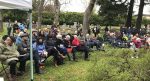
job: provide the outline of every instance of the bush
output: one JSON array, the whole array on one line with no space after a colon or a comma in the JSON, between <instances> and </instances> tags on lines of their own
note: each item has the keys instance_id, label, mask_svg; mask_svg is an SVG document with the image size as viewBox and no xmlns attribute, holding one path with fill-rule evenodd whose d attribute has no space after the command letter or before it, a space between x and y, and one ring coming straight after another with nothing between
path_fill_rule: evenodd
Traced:
<instances>
[{"instance_id":1,"label":"bush","mask_svg":"<svg viewBox=\"0 0 150 81\"><path fill-rule=\"evenodd\" d=\"M28 13L26 11L18 10L2 10L3 20L4 22L8 21L9 18L13 23L15 20L19 21L23 22L21 21L26 21L28 17Z\"/></svg>"},{"instance_id":2,"label":"bush","mask_svg":"<svg viewBox=\"0 0 150 81\"><path fill-rule=\"evenodd\" d=\"M131 58L131 56L136 52L134 52L129 49L114 49L110 48L112 49L106 49L109 50L104 53L96 57L101 57L102 58L98 61L93 60L93 64L95 64L89 70L89 72L88 77L87 75L89 81L150 81L150 64L150 55L149 50L141 49L137 52L141 56L138 58ZM94 58L96 59L98 58Z\"/></svg>"}]
</instances>

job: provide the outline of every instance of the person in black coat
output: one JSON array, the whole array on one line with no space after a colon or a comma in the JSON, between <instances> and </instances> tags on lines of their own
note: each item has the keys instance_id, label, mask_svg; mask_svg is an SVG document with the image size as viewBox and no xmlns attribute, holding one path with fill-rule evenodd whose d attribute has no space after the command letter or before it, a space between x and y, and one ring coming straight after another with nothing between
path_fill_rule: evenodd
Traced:
<instances>
[{"instance_id":1,"label":"person in black coat","mask_svg":"<svg viewBox=\"0 0 150 81\"><path fill-rule=\"evenodd\" d=\"M18 23L16 20L13 26L13 33L16 33L16 30L20 29L19 28Z\"/></svg>"},{"instance_id":2,"label":"person in black coat","mask_svg":"<svg viewBox=\"0 0 150 81\"><path fill-rule=\"evenodd\" d=\"M47 52L48 52L48 56L47 59L49 56L53 56L54 58L54 64L57 68L58 66L59 65L63 64L63 58L65 58L61 55L60 54L58 50L56 49L55 44L55 40L52 36L48 35L48 37L45 43Z\"/></svg>"},{"instance_id":3,"label":"person in black coat","mask_svg":"<svg viewBox=\"0 0 150 81\"><path fill-rule=\"evenodd\" d=\"M21 35L22 39L22 43L20 45L19 44L17 49L20 54L21 55L23 56L19 57L19 63L20 61L19 69L20 73L18 74L22 75L23 75L23 74L25 71L26 61L30 59L30 54L29 56L30 50L30 46L28 40L28 36L26 34L22 34L24 35ZM33 57L35 65L34 64L35 68L35 73L40 74L42 73L39 68L39 56L37 50L33 49Z\"/></svg>"},{"instance_id":4,"label":"person in black coat","mask_svg":"<svg viewBox=\"0 0 150 81\"><path fill-rule=\"evenodd\" d=\"M62 53L64 57L65 56L67 55L70 62L71 59L67 51L67 47L66 49L64 41L62 38L62 35L58 34L56 37L56 39L55 46L60 53L61 55Z\"/></svg>"}]
</instances>

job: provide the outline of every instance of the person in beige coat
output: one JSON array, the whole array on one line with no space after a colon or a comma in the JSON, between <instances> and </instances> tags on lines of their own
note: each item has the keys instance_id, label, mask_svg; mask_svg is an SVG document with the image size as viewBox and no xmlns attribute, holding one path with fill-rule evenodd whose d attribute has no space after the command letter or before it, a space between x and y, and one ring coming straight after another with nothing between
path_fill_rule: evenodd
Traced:
<instances>
[{"instance_id":1,"label":"person in beige coat","mask_svg":"<svg viewBox=\"0 0 150 81\"><path fill-rule=\"evenodd\" d=\"M19 54L19 53L16 49L14 44L15 40L12 36L3 36L3 38L1 39L3 39L0 43L0 59L1 63L6 64L10 66L10 81L15 81L16 75L16 65L18 60Z\"/></svg>"}]
</instances>

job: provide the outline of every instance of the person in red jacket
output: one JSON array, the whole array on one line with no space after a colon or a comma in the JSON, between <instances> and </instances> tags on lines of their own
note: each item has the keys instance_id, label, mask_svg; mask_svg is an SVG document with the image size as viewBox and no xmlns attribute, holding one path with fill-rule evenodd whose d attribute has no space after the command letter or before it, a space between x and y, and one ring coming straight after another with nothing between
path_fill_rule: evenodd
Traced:
<instances>
[{"instance_id":1,"label":"person in red jacket","mask_svg":"<svg viewBox=\"0 0 150 81\"><path fill-rule=\"evenodd\" d=\"M73 46L79 46L80 45L80 41L77 36L78 35L75 35L73 40L72 43Z\"/></svg>"},{"instance_id":2,"label":"person in red jacket","mask_svg":"<svg viewBox=\"0 0 150 81\"><path fill-rule=\"evenodd\" d=\"M132 42L135 44L136 48L140 48L142 44L141 40L138 36L138 35L137 33L134 37L133 35Z\"/></svg>"},{"instance_id":3,"label":"person in red jacket","mask_svg":"<svg viewBox=\"0 0 150 81\"><path fill-rule=\"evenodd\" d=\"M75 34L73 41L72 42L72 46L74 46L72 50L74 57L73 55L73 60L76 60L76 56L75 55L77 54L74 54L78 51L80 51L84 52L84 60L90 60L88 58L89 54L89 50L87 46L86 46L82 40L81 42Z\"/></svg>"}]
</instances>

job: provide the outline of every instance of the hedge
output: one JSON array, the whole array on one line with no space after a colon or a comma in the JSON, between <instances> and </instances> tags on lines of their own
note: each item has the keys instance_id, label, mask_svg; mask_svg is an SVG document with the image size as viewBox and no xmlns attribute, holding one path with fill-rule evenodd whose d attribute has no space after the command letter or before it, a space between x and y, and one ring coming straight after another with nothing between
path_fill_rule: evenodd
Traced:
<instances>
[{"instance_id":1,"label":"hedge","mask_svg":"<svg viewBox=\"0 0 150 81\"><path fill-rule=\"evenodd\" d=\"M68 25L73 25L75 21L76 22L83 23L83 13L73 12L62 12L61 11L60 16L59 22L60 20L60 25L63 25L64 23ZM19 10L3 10L3 21L5 22L9 19L14 22L16 20L21 21L25 21L28 17L27 12ZM100 16L97 14L92 14L91 18L90 19L90 24L96 25L99 24L99 25L104 26L110 22L114 22L110 25L115 26L117 26L121 24L124 24L125 20L126 19L122 18L116 19L112 21L111 20L107 21L109 20L104 20L104 17ZM42 24L45 25L52 25L53 23L54 17L54 13L48 12L43 12L42 15ZM37 12L34 12L33 10L33 17L32 17L34 21L37 21L38 20L38 16ZM150 24L150 20L149 20L145 18L143 18L142 24ZM136 17L133 17L132 23L134 23L135 25Z\"/></svg>"}]
</instances>

